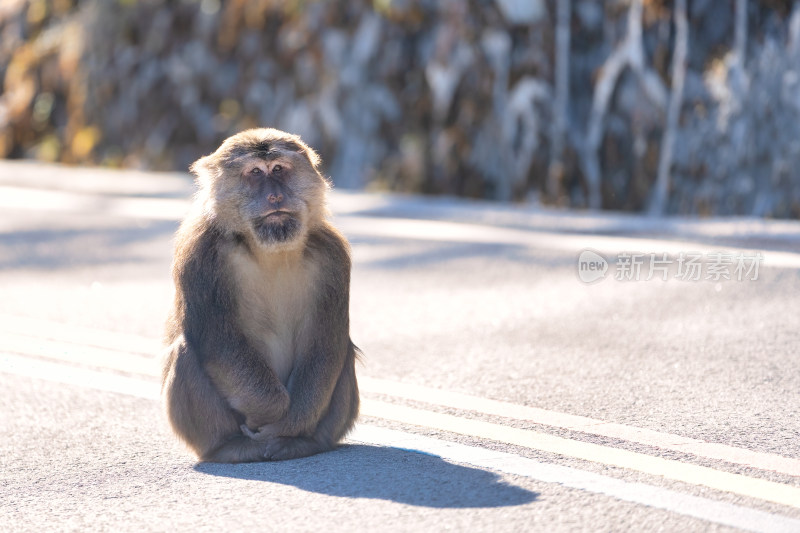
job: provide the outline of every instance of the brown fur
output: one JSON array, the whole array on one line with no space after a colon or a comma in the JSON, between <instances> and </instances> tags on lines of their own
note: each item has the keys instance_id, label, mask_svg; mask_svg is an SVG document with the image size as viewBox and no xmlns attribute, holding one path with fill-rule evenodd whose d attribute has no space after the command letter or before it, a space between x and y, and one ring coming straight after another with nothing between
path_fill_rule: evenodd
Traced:
<instances>
[{"instance_id":1,"label":"brown fur","mask_svg":"<svg viewBox=\"0 0 800 533\"><path fill-rule=\"evenodd\" d=\"M247 130L226 140L217 151L191 165L200 187L191 211L177 232L173 274L176 290L175 306L167 323L167 352L164 364L162 392L171 427L202 461L233 462L290 459L333 449L352 426L358 412L359 397L354 367L356 349L349 337L349 247L343 236L328 222L325 201L328 184L317 171L318 156L297 137L274 129Z\"/></svg>"}]
</instances>

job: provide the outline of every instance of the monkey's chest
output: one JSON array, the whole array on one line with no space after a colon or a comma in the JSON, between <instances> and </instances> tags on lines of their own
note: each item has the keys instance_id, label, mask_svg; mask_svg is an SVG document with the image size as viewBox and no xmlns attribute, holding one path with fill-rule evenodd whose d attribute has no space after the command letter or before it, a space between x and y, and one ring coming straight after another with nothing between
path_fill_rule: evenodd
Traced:
<instances>
[{"instance_id":1,"label":"monkey's chest","mask_svg":"<svg viewBox=\"0 0 800 533\"><path fill-rule=\"evenodd\" d=\"M270 294L252 294L244 298L239 312L245 333L252 345L276 373L280 380L285 384L295 363L303 355L311 320L309 305L298 305L298 301L282 298L274 293ZM306 299L296 294L294 298Z\"/></svg>"},{"instance_id":2,"label":"monkey's chest","mask_svg":"<svg viewBox=\"0 0 800 533\"><path fill-rule=\"evenodd\" d=\"M240 265L241 278L239 278L238 307L239 320L245 335L264 360L273 370L285 385L295 364L307 351L313 317L313 275L300 265L292 269L273 269L253 268L259 265Z\"/></svg>"}]
</instances>

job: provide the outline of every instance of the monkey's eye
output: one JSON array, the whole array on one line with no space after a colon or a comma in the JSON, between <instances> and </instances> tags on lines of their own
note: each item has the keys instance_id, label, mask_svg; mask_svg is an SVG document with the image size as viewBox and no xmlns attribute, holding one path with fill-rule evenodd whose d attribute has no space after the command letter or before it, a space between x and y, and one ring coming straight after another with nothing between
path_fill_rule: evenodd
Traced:
<instances>
[{"instance_id":1,"label":"monkey's eye","mask_svg":"<svg viewBox=\"0 0 800 533\"><path fill-rule=\"evenodd\" d=\"M283 169L283 168L280 164L276 164L272 169L272 172L275 173L280 173Z\"/></svg>"},{"instance_id":2,"label":"monkey's eye","mask_svg":"<svg viewBox=\"0 0 800 533\"><path fill-rule=\"evenodd\" d=\"M250 174L253 175L258 176L263 174L263 173L262 169L258 167L254 167L251 171L250 169Z\"/></svg>"}]
</instances>

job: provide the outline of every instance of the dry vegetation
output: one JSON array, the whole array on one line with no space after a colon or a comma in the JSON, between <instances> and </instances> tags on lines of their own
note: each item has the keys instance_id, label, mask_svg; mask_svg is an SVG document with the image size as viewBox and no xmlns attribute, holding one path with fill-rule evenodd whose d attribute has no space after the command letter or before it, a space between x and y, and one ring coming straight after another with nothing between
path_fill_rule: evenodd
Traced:
<instances>
[{"instance_id":1,"label":"dry vegetation","mask_svg":"<svg viewBox=\"0 0 800 533\"><path fill-rule=\"evenodd\" d=\"M187 0L4 0L0 9L0 156L159 169L181 169L233 132L252 126L270 125L299 133L321 152L337 185L502 199L538 200L572 206L674 213L733 214L799 218L800 210L800 2L613 0L501 0L249 1Z\"/></svg>"}]
</instances>

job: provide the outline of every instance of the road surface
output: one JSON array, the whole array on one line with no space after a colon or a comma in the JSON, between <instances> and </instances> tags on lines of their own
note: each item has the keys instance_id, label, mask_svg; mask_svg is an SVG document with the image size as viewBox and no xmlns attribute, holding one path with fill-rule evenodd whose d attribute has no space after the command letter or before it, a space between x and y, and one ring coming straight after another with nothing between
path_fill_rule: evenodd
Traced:
<instances>
[{"instance_id":1,"label":"road surface","mask_svg":"<svg viewBox=\"0 0 800 533\"><path fill-rule=\"evenodd\" d=\"M173 292L169 272L173 234L194 190L188 175L113 171L0 161L0 519L0 529L11 531L193 531L245 530L406 531L800 531L800 223L745 219L660 221L631 215L582 213L451 200L334 192L330 200L335 220L352 242L354 260L351 303L351 336L366 354L358 369L364 407L356 430L338 451L294 461L240 465L197 464L169 434L158 404L158 341Z\"/></svg>"}]
</instances>

